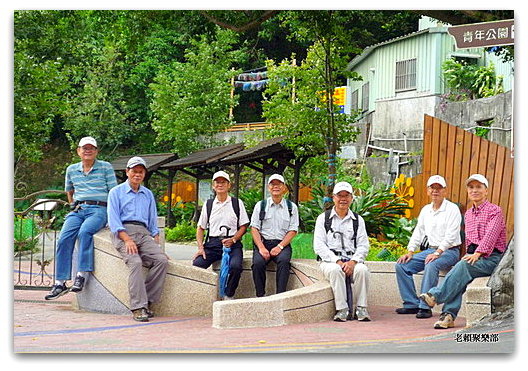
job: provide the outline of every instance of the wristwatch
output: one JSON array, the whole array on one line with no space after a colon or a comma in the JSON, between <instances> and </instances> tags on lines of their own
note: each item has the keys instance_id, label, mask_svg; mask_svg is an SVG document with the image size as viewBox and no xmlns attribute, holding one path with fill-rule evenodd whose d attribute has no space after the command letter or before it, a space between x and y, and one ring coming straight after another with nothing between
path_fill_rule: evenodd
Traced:
<instances>
[{"instance_id":1,"label":"wristwatch","mask_svg":"<svg viewBox=\"0 0 528 371\"><path fill-rule=\"evenodd\" d=\"M284 249L284 245L283 247L282 244L279 243L277 246L282 250Z\"/></svg>"},{"instance_id":2,"label":"wristwatch","mask_svg":"<svg viewBox=\"0 0 528 371\"><path fill-rule=\"evenodd\" d=\"M433 254L437 256L440 256L441 255L438 251L434 251Z\"/></svg>"}]
</instances>

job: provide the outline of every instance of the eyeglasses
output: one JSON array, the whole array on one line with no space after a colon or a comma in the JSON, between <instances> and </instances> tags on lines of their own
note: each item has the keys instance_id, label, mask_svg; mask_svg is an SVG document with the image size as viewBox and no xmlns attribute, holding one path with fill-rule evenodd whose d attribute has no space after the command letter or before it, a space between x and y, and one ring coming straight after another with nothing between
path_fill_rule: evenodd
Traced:
<instances>
[{"instance_id":1,"label":"eyeglasses","mask_svg":"<svg viewBox=\"0 0 528 371\"><path fill-rule=\"evenodd\" d=\"M81 150L85 152L90 151L95 151L98 149L95 147L92 146L88 147L81 147Z\"/></svg>"}]
</instances>

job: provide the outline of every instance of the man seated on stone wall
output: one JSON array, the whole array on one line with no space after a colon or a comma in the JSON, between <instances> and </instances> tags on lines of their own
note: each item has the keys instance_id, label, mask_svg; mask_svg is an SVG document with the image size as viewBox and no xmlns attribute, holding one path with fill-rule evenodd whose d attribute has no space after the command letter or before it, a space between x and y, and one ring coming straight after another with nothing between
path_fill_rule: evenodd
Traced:
<instances>
[{"instance_id":1,"label":"man seated on stone wall","mask_svg":"<svg viewBox=\"0 0 528 371\"><path fill-rule=\"evenodd\" d=\"M271 261L276 262L276 293L281 293L286 291L290 273L290 265L292 250L290 243L297 233L299 222L297 205L286 199L283 196L287 189L283 175L273 173L268 180L268 187L271 197L257 203L254 208L251 220L251 232L254 244L252 271L257 297L265 296L266 276L266 266Z\"/></svg>"},{"instance_id":2,"label":"man seated on stone wall","mask_svg":"<svg viewBox=\"0 0 528 371\"><path fill-rule=\"evenodd\" d=\"M333 290L336 312L333 320L343 322L356 318L361 321L371 321L367 309L367 301L370 273L364 262L369 250L369 242L363 218L349 209L353 200L353 188L348 182L338 182L333 189L333 197L334 207L319 215L316 221L314 233L314 250L320 261L320 267L325 277L329 282ZM353 296L356 300L356 308L355 313L348 309L352 306L347 300L347 289L353 291ZM353 282L352 287L347 287L347 282Z\"/></svg>"},{"instance_id":3,"label":"man seated on stone wall","mask_svg":"<svg viewBox=\"0 0 528 371\"><path fill-rule=\"evenodd\" d=\"M413 275L419 272L423 271L420 293L426 292L431 288L438 285L440 271L448 270L459 261L460 253L459 247L461 243L460 229L461 221L461 214L458 206L446 199L447 183L441 175L433 175L427 181L427 193L431 202L423 207L418 218L418 222L408 243L408 253L401 256L395 266L396 276L400 294L404 306L395 310L399 314L415 314L417 318L432 318L432 312L428 305L417 297ZM418 249L422 251L414 253Z\"/></svg>"},{"instance_id":4,"label":"man seated on stone wall","mask_svg":"<svg viewBox=\"0 0 528 371\"><path fill-rule=\"evenodd\" d=\"M490 276L501 259L503 253L506 249L506 226L501 208L497 205L490 203L487 199L489 182L482 174L473 174L466 181L468 197L473 205L465 212L465 227L467 254L450 270L441 284L420 295L423 300L432 308L437 304L444 303L440 319L433 326L437 329L445 329L454 327L454 323L462 303L462 297L468 285L476 278Z\"/></svg>"},{"instance_id":5,"label":"man seated on stone wall","mask_svg":"<svg viewBox=\"0 0 528 371\"><path fill-rule=\"evenodd\" d=\"M112 241L129 270L129 277L128 286L130 298L130 307L135 321L146 322L155 315L151 310L150 305L159 301L163 290L169 260L160 247L159 232L157 225L157 208L153 193L147 188L141 185L147 173L147 165L142 157L132 157L127 164L126 173L128 180L114 188L110 191L108 199L108 220L110 229L112 233ZM146 278L143 274L143 266L149 269Z\"/></svg>"}]
</instances>

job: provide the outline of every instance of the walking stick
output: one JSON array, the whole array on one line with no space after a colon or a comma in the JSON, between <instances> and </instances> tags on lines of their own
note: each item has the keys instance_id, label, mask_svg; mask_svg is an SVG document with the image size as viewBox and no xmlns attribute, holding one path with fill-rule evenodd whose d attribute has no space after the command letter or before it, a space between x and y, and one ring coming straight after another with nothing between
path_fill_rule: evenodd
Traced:
<instances>
[{"instance_id":1,"label":"walking stick","mask_svg":"<svg viewBox=\"0 0 528 371\"><path fill-rule=\"evenodd\" d=\"M351 286L353 282L353 280L352 276L345 275L345 284L346 288L347 302L349 310L349 315L352 319L353 317L353 291ZM344 236L342 232L336 231L333 233L333 237L336 238L336 234L340 235L342 250L345 251L344 240ZM350 260L350 258L341 256L341 261L346 262Z\"/></svg>"}]
</instances>

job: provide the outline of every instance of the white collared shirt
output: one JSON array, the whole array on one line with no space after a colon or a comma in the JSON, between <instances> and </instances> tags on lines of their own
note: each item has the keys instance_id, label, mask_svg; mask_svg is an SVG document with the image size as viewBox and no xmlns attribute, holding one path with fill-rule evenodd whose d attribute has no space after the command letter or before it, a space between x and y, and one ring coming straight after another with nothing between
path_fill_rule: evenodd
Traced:
<instances>
[{"instance_id":1,"label":"white collared shirt","mask_svg":"<svg viewBox=\"0 0 528 371\"><path fill-rule=\"evenodd\" d=\"M216 196L214 200L211 211L211 215L209 219L209 235L217 237L226 235L225 228L220 229L221 226L228 226L230 229L228 235L233 236L237 231L237 218L232 206L232 199L229 195L224 202L220 202ZM238 225L242 226L249 223L249 219L243 203L239 198L240 218ZM202 229L207 230L207 212L206 203L204 203L198 224Z\"/></svg>"},{"instance_id":2,"label":"white collared shirt","mask_svg":"<svg viewBox=\"0 0 528 371\"><path fill-rule=\"evenodd\" d=\"M337 214L334 207L330 214L331 226L331 230L327 233L324 226L325 218L325 213L320 214L317 218L314 233L314 240L313 244L315 253L325 262L337 262L341 257L330 250L338 251L359 263L363 263L369 251L369 242L363 218L358 215L358 227L356 239L357 248L354 252L354 243L353 220L355 219L353 213L349 210L346 216L342 220ZM341 238L339 234L333 234L339 232L343 233L343 240L345 249L343 250ZM353 251L352 255L346 253L346 251Z\"/></svg>"},{"instance_id":3,"label":"white collared shirt","mask_svg":"<svg viewBox=\"0 0 528 371\"><path fill-rule=\"evenodd\" d=\"M282 240L289 231L297 231L299 223L298 210L297 205L292 202L292 213L290 217L286 200L282 198L281 202L277 204L272 201L274 200L270 197L266 200L265 213L265 217L261 224L260 218L261 202L257 202L252 213L251 224L250 226L258 229L262 237L267 240Z\"/></svg>"},{"instance_id":4,"label":"white collared shirt","mask_svg":"<svg viewBox=\"0 0 528 371\"><path fill-rule=\"evenodd\" d=\"M461 244L460 228L461 222L461 214L458 206L446 199L444 199L439 209L435 211L432 203L424 206L421 211L418 218L418 223L414 230L408 245L408 251L414 251L419 249L421 243L427 234L429 246L434 246L444 251L450 248L455 247Z\"/></svg>"}]
</instances>

